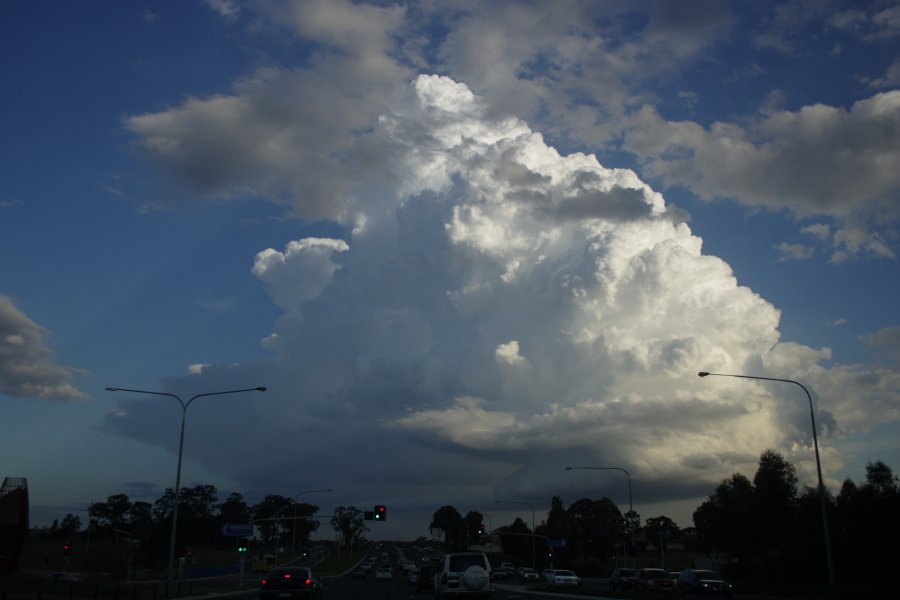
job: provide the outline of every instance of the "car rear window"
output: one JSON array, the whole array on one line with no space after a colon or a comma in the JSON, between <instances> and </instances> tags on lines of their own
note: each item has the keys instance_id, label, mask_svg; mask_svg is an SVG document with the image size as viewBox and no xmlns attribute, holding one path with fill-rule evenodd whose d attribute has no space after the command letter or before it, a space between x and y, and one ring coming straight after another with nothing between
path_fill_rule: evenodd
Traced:
<instances>
[{"instance_id":1,"label":"car rear window","mask_svg":"<svg viewBox=\"0 0 900 600\"><path fill-rule=\"evenodd\" d=\"M554 575L569 577L574 576L574 574L572 571L562 570L556 570Z\"/></svg>"},{"instance_id":2,"label":"car rear window","mask_svg":"<svg viewBox=\"0 0 900 600\"><path fill-rule=\"evenodd\" d=\"M295 579L305 579L310 578L309 570L305 568L278 568L280 569L275 569L269 572L266 577L268 579L282 579L286 578ZM289 574L289 578L285 576Z\"/></svg>"},{"instance_id":3,"label":"car rear window","mask_svg":"<svg viewBox=\"0 0 900 600\"><path fill-rule=\"evenodd\" d=\"M450 558L449 567L450 571L455 572L459 572L467 570L470 566L478 566L484 568L486 568L484 556L477 555L465 555L453 556Z\"/></svg>"}]
</instances>

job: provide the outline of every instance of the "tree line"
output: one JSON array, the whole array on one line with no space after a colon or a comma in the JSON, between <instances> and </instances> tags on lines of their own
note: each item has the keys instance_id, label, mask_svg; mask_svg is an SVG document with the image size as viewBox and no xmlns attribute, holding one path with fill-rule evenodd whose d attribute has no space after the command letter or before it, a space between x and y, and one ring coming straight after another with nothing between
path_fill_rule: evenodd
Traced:
<instances>
[{"instance_id":1,"label":"tree line","mask_svg":"<svg viewBox=\"0 0 900 600\"><path fill-rule=\"evenodd\" d=\"M216 487L211 485L198 485L180 489L178 509L177 555L182 556L192 547L230 547L236 544L235 538L223 535L223 527L229 524L254 524L260 550L279 544L297 545L301 549L309 544L311 534L319 529L320 521L316 516L320 506L276 494L266 495L262 501L253 505L248 504L240 493L231 493L221 502ZM129 547L128 557L134 568L161 568L167 559L172 524L175 493L168 487L162 496L153 502L133 501L125 494L113 494L104 501L92 503L88 509L89 521L84 529L80 517L70 513L60 522L56 521L48 528L31 530L38 539L55 540L71 544L109 544ZM364 533L363 513L353 507L338 507L328 521L329 525L343 536L344 543L350 543Z\"/></svg>"},{"instance_id":2,"label":"tree line","mask_svg":"<svg viewBox=\"0 0 900 600\"><path fill-rule=\"evenodd\" d=\"M560 497L552 497L548 514L533 530L520 518L505 526L487 527L484 514L473 510L462 516L453 506L443 506L433 513L430 529L442 536L446 550L462 549L499 538L503 552L518 559L521 564L530 564L534 544L538 567L550 565L574 567L620 555L633 556L637 546L661 548L675 540L690 545L695 552L720 562L732 578L824 579L826 573L823 527L817 488L799 487L795 468L775 450L762 452L754 478L737 473L722 481L693 514L693 526L682 530L673 520L663 515L642 520L637 512L622 513L609 498L582 498L566 507ZM837 580L889 575L900 554L895 537L900 530L900 483L889 466L880 461L868 462L864 481L845 480L837 496L825 495ZM179 555L192 546L224 546L235 542L222 534L223 525L254 523L263 548L276 543L306 545L319 526L318 506L274 494L251 506L236 492L220 501L214 485L183 487L179 498L177 542ZM167 555L175 492L170 488L154 502L132 501L123 493L90 505L88 526L83 528L80 518L71 514L49 527L32 531L38 538L127 544L134 549L131 558L140 566L159 569ZM341 506L327 521L345 544L355 543L367 530L361 509Z\"/></svg>"},{"instance_id":3,"label":"tree line","mask_svg":"<svg viewBox=\"0 0 900 600\"><path fill-rule=\"evenodd\" d=\"M591 570L591 564L605 564L616 554L632 556L636 550L651 547L662 553L667 544L678 543L693 553L719 564L730 578L772 581L826 580L825 539L818 488L799 487L795 467L775 450L763 451L752 479L738 472L721 482L693 514L693 526L682 529L668 516L651 517L642 522L638 512L622 513L609 498L582 498L566 507L560 497L553 497L546 517L532 530L520 517L508 525L493 528L493 539L499 538L504 553L530 566L534 543L537 548L536 567L553 565ZM884 582L900 558L896 537L900 531L900 481L887 464L876 461L867 463L865 481L858 483L846 478L837 496L826 494L825 501L837 580ZM471 510L464 518L453 506L443 506L433 513L431 528L440 532L448 549L463 548L474 541L485 543L482 514Z\"/></svg>"}]
</instances>

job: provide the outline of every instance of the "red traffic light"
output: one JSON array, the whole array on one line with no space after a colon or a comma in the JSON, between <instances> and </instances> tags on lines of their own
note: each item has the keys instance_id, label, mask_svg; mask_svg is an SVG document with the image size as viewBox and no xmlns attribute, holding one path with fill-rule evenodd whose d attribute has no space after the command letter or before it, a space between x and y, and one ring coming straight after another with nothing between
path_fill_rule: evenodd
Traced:
<instances>
[{"instance_id":1,"label":"red traffic light","mask_svg":"<svg viewBox=\"0 0 900 600\"><path fill-rule=\"evenodd\" d=\"M386 505L376 505L374 508L374 520L378 521L382 521L386 520Z\"/></svg>"}]
</instances>

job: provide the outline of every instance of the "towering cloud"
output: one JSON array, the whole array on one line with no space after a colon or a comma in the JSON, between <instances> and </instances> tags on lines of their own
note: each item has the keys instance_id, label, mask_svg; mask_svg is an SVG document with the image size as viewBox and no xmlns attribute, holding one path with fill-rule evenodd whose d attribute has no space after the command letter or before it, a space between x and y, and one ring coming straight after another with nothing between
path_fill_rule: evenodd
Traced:
<instances>
[{"instance_id":1,"label":"towering cloud","mask_svg":"<svg viewBox=\"0 0 900 600\"><path fill-rule=\"evenodd\" d=\"M285 250L263 249L252 268L284 314L265 343L279 354L272 364L203 370L191 381L265 380L271 389L265 402L234 403L234 416L220 411L218 430L231 441L195 452L240 481L253 482L285 470L276 464L259 465L260 454L295 464L310 481L341 474L349 487L379 484L433 496L464 490L507 490L542 498L579 483L559 467L572 460L627 466L644 481L646 500L697 496L736 470L749 472L766 447L790 448L789 457L811 481L814 466L807 409L790 391L747 381L697 380L700 369L755 373L771 367L788 377L830 379L841 389L852 390L855 368L824 370L819 364L829 352L779 342L779 311L753 291L739 285L727 263L702 253L700 241L675 210L630 170L605 168L590 154L560 155L521 119L497 116L464 85L445 77L423 75L388 102L386 111L342 152L342 168L354 163L353 177L343 182L338 222L346 227L343 239L308 238L289 243ZM866 425L853 417L865 392L849 392L841 405L824 401L818 408L823 434L836 431L835 409L857 428ZM879 393L897 387L896 375L886 370L877 384ZM129 410L110 417L110 426L125 428ZM247 169L269 172L258 155ZM330 170L323 171L321 185L331 187ZM301 438L303 453L291 451ZM239 448L257 448L251 457Z\"/></svg>"}]
</instances>

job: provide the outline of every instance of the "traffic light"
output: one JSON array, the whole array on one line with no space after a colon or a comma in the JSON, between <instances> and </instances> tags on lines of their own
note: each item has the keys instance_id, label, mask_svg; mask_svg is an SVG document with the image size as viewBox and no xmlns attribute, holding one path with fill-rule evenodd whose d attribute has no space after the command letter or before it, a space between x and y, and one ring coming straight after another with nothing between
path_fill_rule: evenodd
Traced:
<instances>
[{"instance_id":1,"label":"traffic light","mask_svg":"<svg viewBox=\"0 0 900 600\"><path fill-rule=\"evenodd\" d=\"M248 541L246 540L239 540L237 550L239 554L246 554L248 551Z\"/></svg>"},{"instance_id":2,"label":"traffic light","mask_svg":"<svg viewBox=\"0 0 900 600\"><path fill-rule=\"evenodd\" d=\"M374 508L374 521L386 521L386 505L376 505Z\"/></svg>"},{"instance_id":3,"label":"traffic light","mask_svg":"<svg viewBox=\"0 0 900 600\"><path fill-rule=\"evenodd\" d=\"M481 523L479 526L478 530L478 534L482 535L485 534L486 529L484 523Z\"/></svg>"},{"instance_id":4,"label":"traffic light","mask_svg":"<svg viewBox=\"0 0 900 600\"><path fill-rule=\"evenodd\" d=\"M66 542L63 546L63 556L67 558L70 554L71 550L71 544L67 543Z\"/></svg>"},{"instance_id":5,"label":"traffic light","mask_svg":"<svg viewBox=\"0 0 900 600\"><path fill-rule=\"evenodd\" d=\"M192 563L192 549L188 548L186 551L185 555L186 561L188 564Z\"/></svg>"}]
</instances>

